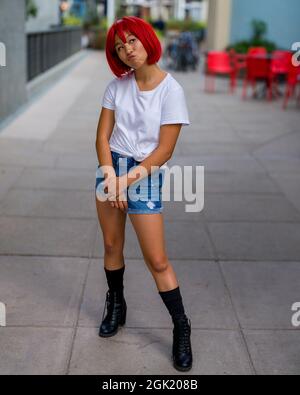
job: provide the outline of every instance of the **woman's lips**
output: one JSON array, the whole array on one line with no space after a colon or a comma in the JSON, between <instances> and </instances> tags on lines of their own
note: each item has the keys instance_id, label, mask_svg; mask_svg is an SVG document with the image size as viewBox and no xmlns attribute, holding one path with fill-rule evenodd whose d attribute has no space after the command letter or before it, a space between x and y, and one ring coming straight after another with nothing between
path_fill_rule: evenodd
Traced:
<instances>
[{"instance_id":1,"label":"woman's lips","mask_svg":"<svg viewBox=\"0 0 300 395\"><path fill-rule=\"evenodd\" d=\"M128 57L128 60L130 60L134 58L135 58L136 55L132 55Z\"/></svg>"}]
</instances>

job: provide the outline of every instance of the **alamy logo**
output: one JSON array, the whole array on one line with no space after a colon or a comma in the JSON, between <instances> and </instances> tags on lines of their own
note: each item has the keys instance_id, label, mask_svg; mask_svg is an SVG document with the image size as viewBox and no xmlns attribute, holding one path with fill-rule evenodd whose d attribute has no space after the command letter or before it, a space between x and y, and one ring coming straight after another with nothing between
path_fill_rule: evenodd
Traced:
<instances>
[{"instance_id":1,"label":"alamy logo","mask_svg":"<svg viewBox=\"0 0 300 395\"><path fill-rule=\"evenodd\" d=\"M0 302L0 326L6 326L6 307L4 303Z\"/></svg>"},{"instance_id":2,"label":"alamy logo","mask_svg":"<svg viewBox=\"0 0 300 395\"><path fill-rule=\"evenodd\" d=\"M300 42L295 42L292 46L292 51L296 51L294 55L292 57L292 62L293 66L298 67L300 66Z\"/></svg>"},{"instance_id":3,"label":"alamy logo","mask_svg":"<svg viewBox=\"0 0 300 395\"><path fill-rule=\"evenodd\" d=\"M300 302L297 302L293 304L292 309L295 313L292 317L292 325L297 328L300 327Z\"/></svg>"},{"instance_id":4,"label":"alamy logo","mask_svg":"<svg viewBox=\"0 0 300 395\"><path fill-rule=\"evenodd\" d=\"M148 192L148 183L147 170L143 167L139 165L139 169L131 168L132 176L138 176L141 170L142 178L128 187L128 195L131 201L146 201L149 208L154 209L153 201L159 201L159 190L157 186L160 184L159 177L160 173L163 178L162 197L162 201L171 201L171 177L173 178L174 196L174 201L185 201L189 203L185 205L185 211L192 213L201 212L204 207L204 166L183 166L183 170L180 166L175 165L170 168L164 164L160 170L159 166L152 166L154 170L151 175L150 202ZM106 201L110 196L115 197L114 194L116 185L111 185L111 190L108 186L108 193L105 192L104 180L97 185L96 194L99 201ZM100 166L96 172L96 178L103 179L105 174L111 174L110 166ZM127 158L119 159L119 166L126 174L128 166L127 163Z\"/></svg>"},{"instance_id":5,"label":"alamy logo","mask_svg":"<svg viewBox=\"0 0 300 395\"><path fill-rule=\"evenodd\" d=\"M6 47L4 43L0 42L0 67L5 67L6 65Z\"/></svg>"}]
</instances>

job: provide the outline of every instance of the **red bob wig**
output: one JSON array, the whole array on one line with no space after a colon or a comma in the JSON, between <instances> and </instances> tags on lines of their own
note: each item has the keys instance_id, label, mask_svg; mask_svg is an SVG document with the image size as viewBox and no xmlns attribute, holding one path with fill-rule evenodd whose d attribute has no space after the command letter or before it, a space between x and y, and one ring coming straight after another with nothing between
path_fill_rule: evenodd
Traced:
<instances>
[{"instance_id":1,"label":"red bob wig","mask_svg":"<svg viewBox=\"0 0 300 395\"><path fill-rule=\"evenodd\" d=\"M153 28L149 23L142 19L134 16L126 16L121 19L116 20L107 33L106 46L106 55L108 63L113 73L119 78L131 72L132 68L123 63L119 57L115 49L115 35L117 34L125 44L126 40L124 33L125 31L134 34L142 43L148 55L147 63L150 65L158 62L162 54L162 48L159 40Z\"/></svg>"}]
</instances>

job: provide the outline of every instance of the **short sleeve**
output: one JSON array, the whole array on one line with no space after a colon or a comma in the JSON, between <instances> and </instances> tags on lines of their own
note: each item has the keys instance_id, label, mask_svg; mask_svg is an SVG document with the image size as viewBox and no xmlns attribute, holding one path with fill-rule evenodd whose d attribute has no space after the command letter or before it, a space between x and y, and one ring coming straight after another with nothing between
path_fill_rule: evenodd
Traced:
<instances>
[{"instance_id":1,"label":"short sleeve","mask_svg":"<svg viewBox=\"0 0 300 395\"><path fill-rule=\"evenodd\" d=\"M111 110L115 110L115 87L114 80L107 85L107 86L104 93L102 101L102 106Z\"/></svg>"},{"instance_id":2,"label":"short sleeve","mask_svg":"<svg viewBox=\"0 0 300 395\"><path fill-rule=\"evenodd\" d=\"M178 89L174 90L170 90L164 100L162 105L161 120L160 125L171 124L175 124L179 123L185 125L190 125L189 116L185 96L184 91L182 87Z\"/></svg>"}]
</instances>

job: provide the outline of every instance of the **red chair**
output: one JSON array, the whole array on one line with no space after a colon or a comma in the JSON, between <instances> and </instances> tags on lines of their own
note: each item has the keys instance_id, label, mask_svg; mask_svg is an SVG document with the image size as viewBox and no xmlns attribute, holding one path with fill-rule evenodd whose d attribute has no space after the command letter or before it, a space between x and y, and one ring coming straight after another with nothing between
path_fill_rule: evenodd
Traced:
<instances>
[{"instance_id":1,"label":"red chair","mask_svg":"<svg viewBox=\"0 0 300 395\"><path fill-rule=\"evenodd\" d=\"M291 61L292 57L292 53L293 52L289 51L275 50L277 51L273 51L272 55L271 68L271 72L273 76L275 76L281 74L288 74Z\"/></svg>"},{"instance_id":2,"label":"red chair","mask_svg":"<svg viewBox=\"0 0 300 395\"><path fill-rule=\"evenodd\" d=\"M234 67L231 64L230 55L226 52L221 52L213 51L208 53L207 60L207 69L205 83L205 92L213 92L215 89L215 77L217 74L228 75L230 76L230 90L233 94L236 84L236 75Z\"/></svg>"},{"instance_id":3,"label":"red chair","mask_svg":"<svg viewBox=\"0 0 300 395\"><path fill-rule=\"evenodd\" d=\"M246 65L247 67L246 61L247 55L245 54L241 54L237 53L234 49L230 49L228 53L229 53L231 61L231 65L234 67L236 75L236 77L238 76L241 70L246 70Z\"/></svg>"},{"instance_id":4,"label":"red chair","mask_svg":"<svg viewBox=\"0 0 300 395\"><path fill-rule=\"evenodd\" d=\"M287 79L287 83L285 97L283 105L283 109L286 109L290 98L295 95L297 85L300 84L300 66L296 67L291 63L290 63L288 75ZM300 105L300 93L299 91L298 102Z\"/></svg>"},{"instance_id":5,"label":"red chair","mask_svg":"<svg viewBox=\"0 0 300 395\"><path fill-rule=\"evenodd\" d=\"M272 87L270 83L269 85L270 79L270 64L268 58L263 56L261 58L257 52L255 55L249 55L247 58L247 70L246 75L244 81L243 95L243 99L246 99L247 95L247 90L249 82L252 86L253 90L253 95L255 94L256 84L258 80L264 80L267 84L267 94L270 101L272 97Z\"/></svg>"},{"instance_id":6,"label":"red chair","mask_svg":"<svg viewBox=\"0 0 300 395\"><path fill-rule=\"evenodd\" d=\"M270 94L272 95L274 91L275 96L281 95L278 88L277 84L278 82L278 78L282 75L286 75L289 73L289 69L292 57L292 52L290 51L285 51L277 50L272 53L272 58L270 68L270 80L271 90ZM275 89L271 88L275 85Z\"/></svg>"},{"instance_id":7,"label":"red chair","mask_svg":"<svg viewBox=\"0 0 300 395\"><path fill-rule=\"evenodd\" d=\"M262 55L267 54L267 51L265 47L253 47L249 48L249 49L247 54L250 55Z\"/></svg>"}]
</instances>

